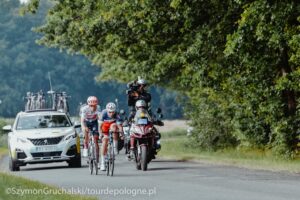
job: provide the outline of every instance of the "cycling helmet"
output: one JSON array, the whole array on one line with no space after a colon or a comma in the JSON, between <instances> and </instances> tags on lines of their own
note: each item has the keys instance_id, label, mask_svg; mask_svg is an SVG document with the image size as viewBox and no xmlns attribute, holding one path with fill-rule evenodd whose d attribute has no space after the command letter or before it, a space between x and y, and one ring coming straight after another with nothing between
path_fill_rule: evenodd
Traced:
<instances>
[{"instance_id":1,"label":"cycling helmet","mask_svg":"<svg viewBox=\"0 0 300 200\"><path fill-rule=\"evenodd\" d=\"M89 98L88 96L87 103L89 106L94 106L98 104L98 100L97 97L93 96L90 96Z\"/></svg>"},{"instance_id":2,"label":"cycling helmet","mask_svg":"<svg viewBox=\"0 0 300 200\"><path fill-rule=\"evenodd\" d=\"M116 105L113 103L111 102L106 105L106 110L109 112L115 112L116 110Z\"/></svg>"},{"instance_id":3,"label":"cycling helmet","mask_svg":"<svg viewBox=\"0 0 300 200\"><path fill-rule=\"evenodd\" d=\"M137 109L141 107L146 107L147 105L145 101L143 100L138 100L135 105L135 106Z\"/></svg>"},{"instance_id":4,"label":"cycling helmet","mask_svg":"<svg viewBox=\"0 0 300 200\"><path fill-rule=\"evenodd\" d=\"M137 84L140 85L145 85L146 87L147 83L145 79L138 79Z\"/></svg>"}]
</instances>

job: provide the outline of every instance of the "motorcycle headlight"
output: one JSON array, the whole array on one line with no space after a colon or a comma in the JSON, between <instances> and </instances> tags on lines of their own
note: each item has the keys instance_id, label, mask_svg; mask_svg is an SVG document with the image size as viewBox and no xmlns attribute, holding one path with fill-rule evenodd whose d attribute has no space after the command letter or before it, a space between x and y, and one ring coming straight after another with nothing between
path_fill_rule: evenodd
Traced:
<instances>
[{"instance_id":1,"label":"motorcycle headlight","mask_svg":"<svg viewBox=\"0 0 300 200\"><path fill-rule=\"evenodd\" d=\"M65 137L65 140L69 140L73 138L76 138L77 137L77 133L73 133L68 135Z\"/></svg>"}]
</instances>

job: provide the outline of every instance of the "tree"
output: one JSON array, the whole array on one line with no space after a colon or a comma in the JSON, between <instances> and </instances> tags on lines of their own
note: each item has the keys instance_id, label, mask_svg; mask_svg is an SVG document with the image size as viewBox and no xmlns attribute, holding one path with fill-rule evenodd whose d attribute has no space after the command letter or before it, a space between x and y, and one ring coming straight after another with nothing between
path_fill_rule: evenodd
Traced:
<instances>
[{"instance_id":1,"label":"tree","mask_svg":"<svg viewBox=\"0 0 300 200\"><path fill-rule=\"evenodd\" d=\"M153 82L164 87L172 88L187 95L189 99L188 108L185 113L193 119L193 124L196 128L195 138L207 140L201 146L219 148L228 145L247 145L273 148L276 152L290 156L296 151L299 129L299 110L297 104L299 97L298 93L299 87L299 25L300 7L296 0L282 2L267 0L227 0L223 1L211 0L198 1L194 0L172 0L156 1L152 0L126 1L111 0L85 1L76 0L72 1L58 1L50 10L45 24L35 30L44 36L38 41L41 44L83 54L102 69L99 79L104 80L116 79L126 81L137 75L143 75Z\"/></svg>"}]
</instances>

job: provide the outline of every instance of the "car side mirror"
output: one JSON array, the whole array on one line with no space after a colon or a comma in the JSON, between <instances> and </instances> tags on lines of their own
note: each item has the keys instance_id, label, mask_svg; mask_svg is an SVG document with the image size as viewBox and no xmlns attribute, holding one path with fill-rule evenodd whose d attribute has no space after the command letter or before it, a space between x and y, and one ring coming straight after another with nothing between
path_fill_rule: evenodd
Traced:
<instances>
[{"instance_id":1,"label":"car side mirror","mask_svg":"<svg viewBox=\"0 0 300 200\"><path fill-rule=\"evenodd\" d=\"M3 127L2 130L7 131L7 132L12 131L12 126L11 125L7 125Z\"/></svg>"},{"instance_id":2,"label":"car side mirror","mask_svg":"<svg viewBox=\"0 0 300 200\"><path fill-rule=\"evenodd\" d=\"M161 108L157 108L156 111L159 115L162 111Z\"/></svg>"},{"instance_id":3,"label":"car side mirror","mask_svg":"<svg viewBox=\"0 0 300 200\"><path fill-rule=\"evenodd\" d=\"M78 125L74 125L74 127L75 129L80 128L81 128L81 124L76 124Z\"/></svg>"},{"instance_id":4,"label":"car side mirror","mask_svg":"<svg viewBox=\"0 0 300 200\"><path fill-rule=\"evenodd\" d=\"M74 128L77 129L77 128L81 128L81 124L77 121L75 121L74 124Z\"/></svg>"}]
</instances>

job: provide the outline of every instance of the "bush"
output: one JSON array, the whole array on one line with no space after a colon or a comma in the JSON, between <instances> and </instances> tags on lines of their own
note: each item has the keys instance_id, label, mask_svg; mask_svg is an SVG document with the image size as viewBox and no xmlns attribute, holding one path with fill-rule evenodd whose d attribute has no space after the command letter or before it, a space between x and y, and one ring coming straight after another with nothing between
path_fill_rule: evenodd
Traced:
<instances>
[{"instance_id":1,"label":"bush","mask_svg":"<svg viewBox=\"0 0 300 200\"><path fill-rule=\"evenodd\" d=\"M230 119L228 115L224 111L216 102L210 101L206 98L199 98L196 106L191 106L192 110L189 112L189 116L192 120L191 124L194 128L192 135L193 141L189 144L195 147L202 148L206 150L213 150L213 151L229 147L234 147L238 144L238 140L233 136L233 127Z\"/></svg>"},{"instance_id":2,"label":"bush","mask_svg":"<svg viewBox=\"0 0 300 200\"><path fill-rule=\"evenodd\" d=\"M6 134L5 133L2 129L6 124L7 126L7 122L3 119L0 119L0 135Z\"/></svg>"},{"instance_id":3,"label":"bush","mask_svg":"<svg viewBox=\"0 0 300 200\"><path fill-rule=\"evenodd\" d=\"M7 123L4 119L0 119L0 147L7 147L7 133L1 129L6 125L7 125Z\"/></svg>"}]
</instances>

